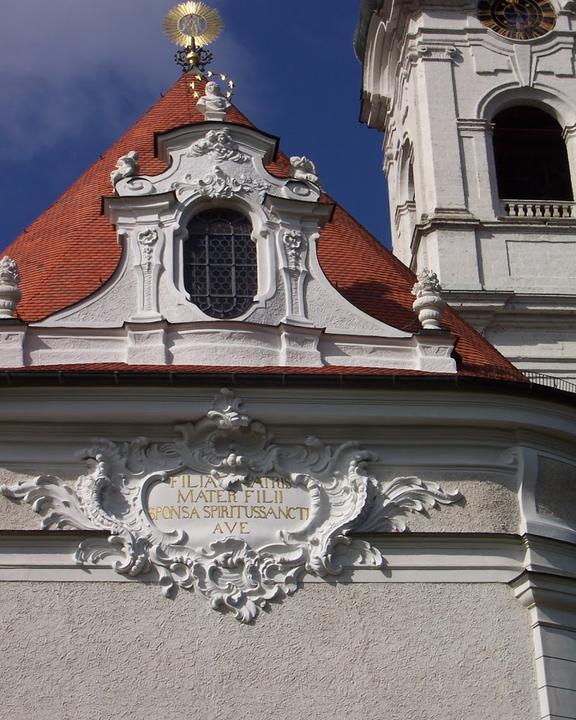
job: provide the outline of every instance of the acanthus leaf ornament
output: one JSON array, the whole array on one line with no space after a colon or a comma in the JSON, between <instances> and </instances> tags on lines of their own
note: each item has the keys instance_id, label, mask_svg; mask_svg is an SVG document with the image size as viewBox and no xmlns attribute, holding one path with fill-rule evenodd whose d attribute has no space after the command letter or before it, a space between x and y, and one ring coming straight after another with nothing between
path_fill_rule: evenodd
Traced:
<instances>
[{"instance_id":1,"label":"acanthus leaf ornament","mask_svg":"<svg viewBox=\"0 0 576 720\"><path fill-rule=\"evenodd\" d=\"M364 511L354 529L360 532L404 532L407 528L405 517L406 513L427 512L435 508L439 505L450 505L463 499L461 492L447 493L436 483L431 481L423 481L416 476L396 478L387 484L381 484L375 479L371 477L371 486L369 490L369 496Z\"/></svg>"},{"instance_id":2,"label":"acanthus leaf ornament","mask_svg":"<svg viewBox=\"0 0 576 720\"><path fill-rule=\"evenodd\" d=\"M210 601L212 608L232 612L240 622L250 622L271 602L293 595L304 572L322 576L337 576L345 566L381 568L385 562L378 550L367 542L348 535L353 531L373 532L406 529L402 514L430 510L436 502L451 504L461 496L445 494L435 483L426 483L417 478L401 478L383 484L370 474L369 466L377 458L351 441L335 449L312 437L299 444L277 443L266 427L243 412L240 400L227 390L222 390L209 413L197 422L176 428L182 439L157 443L142 437L123 444L100 438L81 454L89 469L73 486L50 475L0 488L0 493L13 500L28 503L43 517L42 527L107 531L109 538L89 537L80 544L74 557L80 565L108 564L123 576L156 579L165 595L171 595L179 588L197 590ZM205 522L192 511L201 501L215 516ZM227 531L218 537L207 523L218 521L215 527L226 526ZM175 510L187 507L187 514L179 513L176 525L170 525ZM244 513L248 520L236 521Z\"/></svg>"}]
</instances>

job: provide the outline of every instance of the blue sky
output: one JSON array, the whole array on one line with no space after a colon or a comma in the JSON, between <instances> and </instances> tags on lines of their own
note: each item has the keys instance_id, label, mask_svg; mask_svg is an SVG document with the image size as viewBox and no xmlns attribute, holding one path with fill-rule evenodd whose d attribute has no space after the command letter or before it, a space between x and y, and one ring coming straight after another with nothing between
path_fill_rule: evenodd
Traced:
<instances>
[{"instance_id":1,"label":"blue sky","mask_svg":"<svg viewBox=\"0 0 576 720\"><path fill-rule=\"evenodd\" d=\"M11 3L0 26L0 86L3 92L0 113L0 175L3 185L0 201L2 228L0 243L5 246L55 199L127 128L172 84L181 72L173 62L174 48L164 36L161 20L173 3L167 0L53 0L49 3L34 0L30 3ZM274 0L212 0L224 18L225 30L212 47L216 59L211 68L231 74L238 84L234 102L262 130L281 137L281 147L289 154L307 155L316 162L325 189L381 240L387 242L389 228L386 183L381 171L381 134L359 123L361 68L353 53L352 42L360 0L315 0L281 3Z\"/></svg>"}]
</instances>

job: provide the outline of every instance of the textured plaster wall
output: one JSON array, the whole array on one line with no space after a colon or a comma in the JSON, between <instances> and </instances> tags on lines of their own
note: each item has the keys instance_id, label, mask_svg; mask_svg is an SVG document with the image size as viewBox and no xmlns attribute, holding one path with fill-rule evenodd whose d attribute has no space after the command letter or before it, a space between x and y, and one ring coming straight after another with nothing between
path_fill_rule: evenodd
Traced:
<instances>
[{"instance_id":1,"label":"textured plaster wall","mask_svg":"<svg viewBox=\"0 0 576 720\"><path fill-rule=\"evenodd\" d=\"M174 601L164 600L157 587L128 584L1 583L0 598L6 620L0 625L0 652L3 689L0 716L4 720L133 720L202 718L208 720L303 720L409 720L537 720L536 694L527 614L505 585L306 585L296 596L259 618L254 626L243 626L233 619L210 610L204 599L184 592Z\"/></svg>"},{"instance_id":2,"label":"textured plaster wall","mask_svg":"<svg viewBox=\"0 0 576 720\"><path fill-rule=\"evenodd\" d=\"M561 462L550 458L539 457L538 479L535 498L537 510L540 515L555 519L572 527L576 528L576 465Z\"/></svg>"}]
</instances>

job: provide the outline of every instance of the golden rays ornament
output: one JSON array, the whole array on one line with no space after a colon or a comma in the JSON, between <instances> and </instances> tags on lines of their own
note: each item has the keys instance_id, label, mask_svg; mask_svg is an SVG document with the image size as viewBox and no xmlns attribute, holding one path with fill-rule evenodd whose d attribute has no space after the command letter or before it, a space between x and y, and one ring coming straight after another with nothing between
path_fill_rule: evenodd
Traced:
<instances>
[{"instance_id":1,"label":"golden rays ornament","mask_svg":"<svg viewBox=\"0 0 576 720\"><path fill-rule=\"evenodd\" d=\"M187 1L174 6L167 14L164 20L164 28L171 41L182 47L203 47L213 42L223 29L223 23L219 12L203 2L193 1Z\"/></svg>"}]
</instances>

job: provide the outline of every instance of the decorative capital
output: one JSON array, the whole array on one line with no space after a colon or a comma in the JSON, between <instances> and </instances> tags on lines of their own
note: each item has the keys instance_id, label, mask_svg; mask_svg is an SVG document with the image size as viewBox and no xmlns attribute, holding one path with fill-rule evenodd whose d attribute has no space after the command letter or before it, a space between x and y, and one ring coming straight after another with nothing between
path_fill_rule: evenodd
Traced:
<instances>
[{"instance_id":1,"label":"decorative capital","mask_svg":"<svg viewBox=\"0 0 576 720\"><path fill-rule=\"evenodd\" d=\"M119 158L114 169L110 175L113 188L115 188L116 184L121 180L137 176L139 172L139 157L137 151L130 151L129 153Z\"/></svg>"},{"instance_id":2,"label":"decorative capital","mask_svg":"<svg viewBox=\"0 0 576 720\"><path fill-rule=\"evenodd\" d=\"M447 303L441 296L441 287L437 275L433 272L427 269L423 269L418 275L418 282L413 286L412 293L416 298L413 307L414 311L418 313L419 322L425 330L441 330L440 321L445 307Z\"/></svg>"},{"instance_id":3,"label":"decorative capital","mask_svg":"<svg viewBox=\"0 0 576 720\"><path fill-rule=\"evenodd\" d=\"M16 261L5 255L0 262L0 319L7 319L15 317L15 310L21 296L21 292L19 288L20 278Z\"/></svg>"},{"instance_id":4,"label":"decorative capital","mask_svg":"<svg viewBox=\"0 0 576 720\"><path fill-rule=\"evenodd\" d=\"M320 183L315 164L305 156L294 156L290 158L291 168L291 175L294 179L307 181L319 186Z\"/></svg>"}]
</instances>

